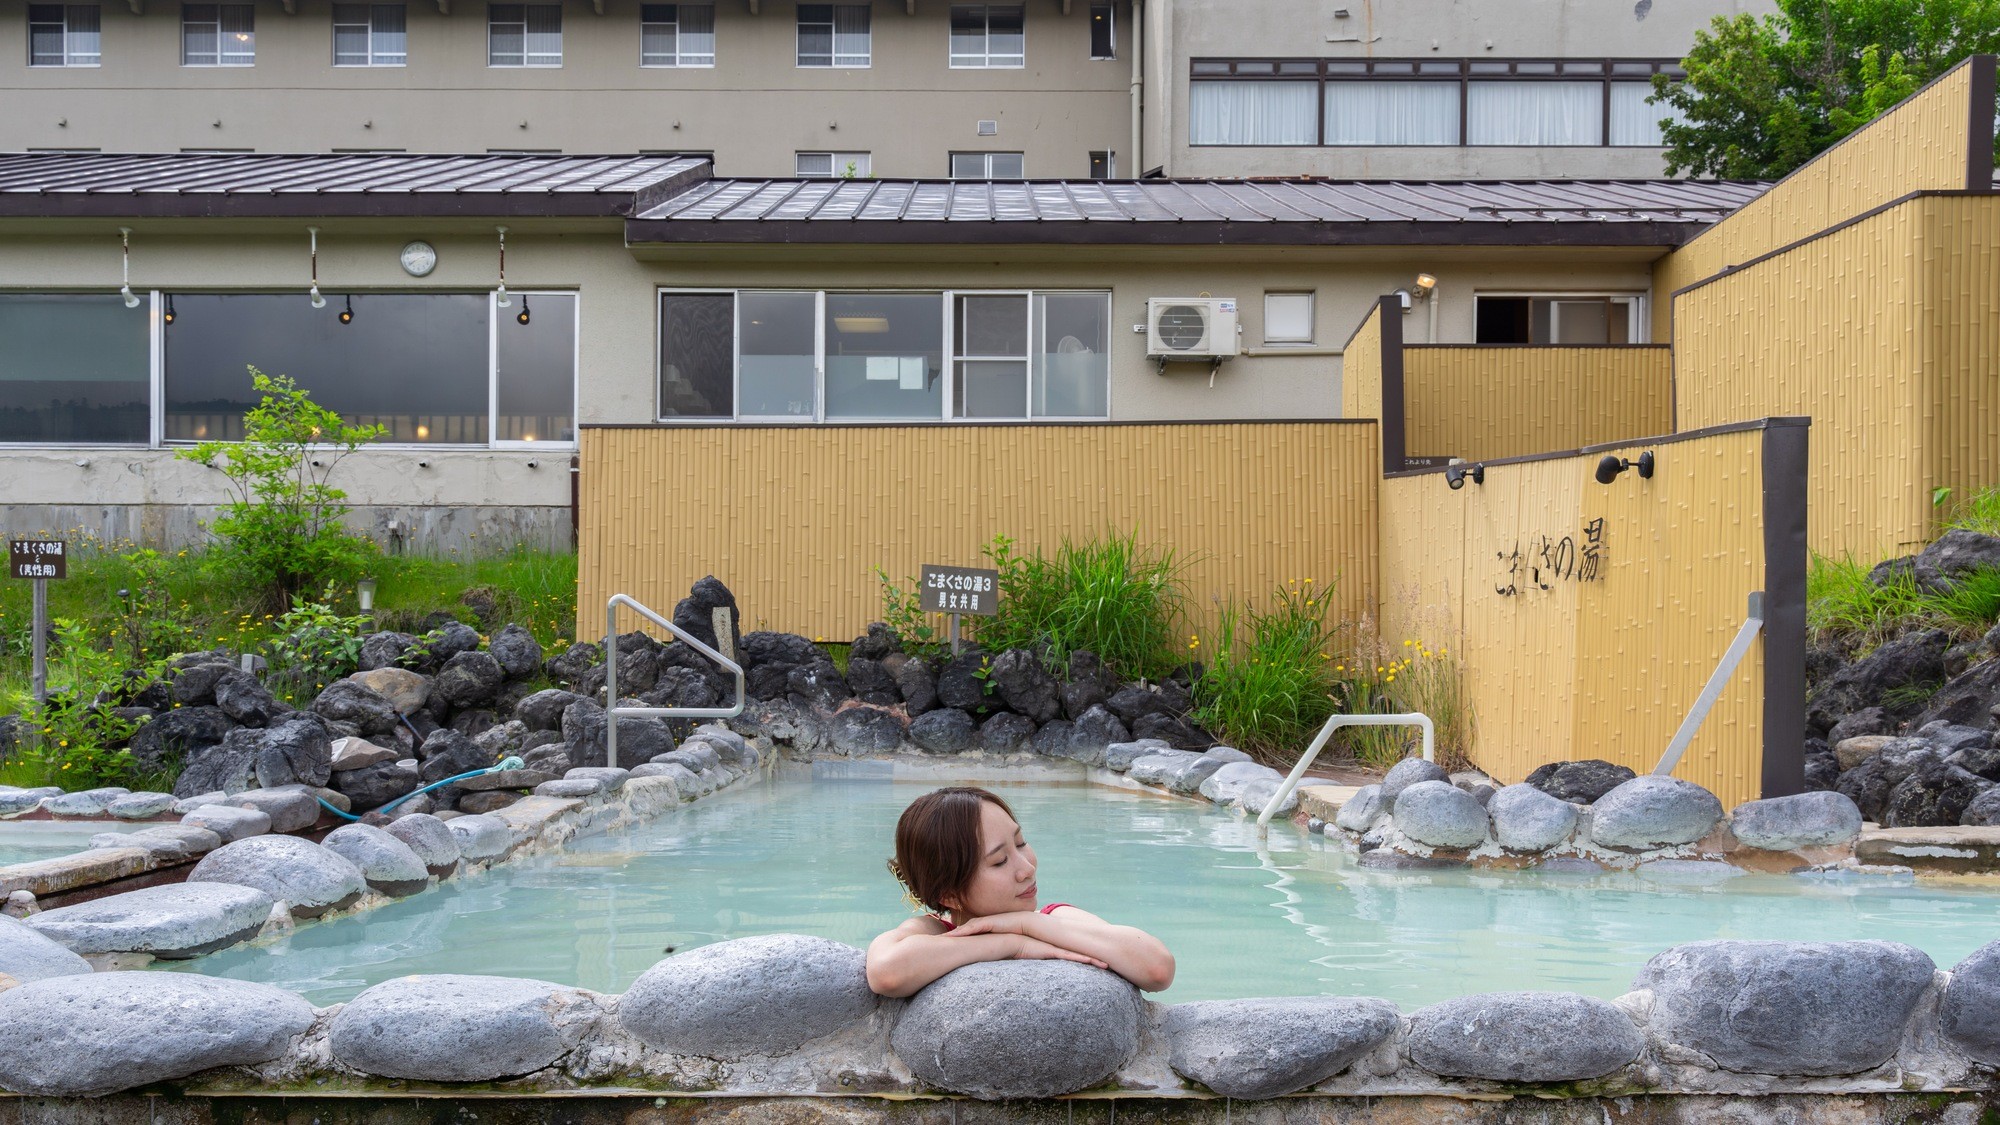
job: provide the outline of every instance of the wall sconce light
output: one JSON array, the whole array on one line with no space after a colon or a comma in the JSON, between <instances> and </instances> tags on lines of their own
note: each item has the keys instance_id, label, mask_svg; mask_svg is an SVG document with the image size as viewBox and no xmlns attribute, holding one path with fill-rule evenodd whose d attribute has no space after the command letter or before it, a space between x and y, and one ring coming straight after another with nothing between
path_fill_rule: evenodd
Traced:
<instances>
[{"instance_id":1,"label":"wall sconce light","mask_svg":"<svg viewBox=\"0 0 2000 1125\"><path fill-rule=\"evenodd\" d=\"M522 308L515 318L519 324L525 326L530 324L530 314L528 297L524 294L522 298Z\"/></svg>"},{"instance_id":2,"label":"wall sconce light","mask_svg":"<svg viewBox=\"0 0 2000 1125\"><path fill-rule=\"evenodd\" d=\"M1438 284L1436 276L1421 271L1416 277L1414 283L1416 294L1419 298L1427 298L1432 295Z\"/></svg>"},{"instance_id":3,"label":"wall sconce light","mask_svg":"<svg viewBox=\"0 0 2000 1125\"><path fill-rule=\"evenodd\" d=\"M325 307L326 301L317 284L317 227L309 227L311 283L309 290L309 295L311 306L316 309Z\"/></svg>"},{"instance_id":4,"label":"wall sconce light","mask_svg":"<svg viewBox=\"0 0 2000 1125\"><path fill-rule=\"evenodd\" d=\"M500 225L497 229L499 242L499 256L498 285L496 295L496 306L504 308L510 306L510 300L505 283L505 236L508 228Z\"/></svg>"},{"instance_id":5,"label":"wall sconce light","mask_svg":"<svg viewBox=\"0 0 2000 1125\"><path fill-rule=\"evenodd\" d=\"M140 303L140 299L132 290L129 283L129 238L132 228L120 226L121 242L122 279L119 292L126 308L136 308Z\"/></svg>"},{"instance_id":6,"label":"wall sconce light","mask_svg":"<svg viewBox=\"0 0 2000 1125\"><path fill-rule=\"evenodd\" d=\"M357 598L358 608L365 613L373 610L373 602L377 584L373 578L362 578L357 583Z\"/></svg>"},{"instance_id":7,"label":"wall sconce light","mask_svg":"<svg viewBox=\"0 0 2000 1125\"><path fill-rule=\"evenodd\" d=\"M1595 471L1595 478L1599 484L1610 484L1624 471L1635 468L1642 479L1650 479L1655 473L1655 457L1651 450L1643 453L1635 460L1622 459L1616 455L1608 454L1600 460Z\"/></svg>"},{"instance_id":8,"label":"wall sconce light","mask_svg":"<svg viewBox=\"0 0 2000 1125\"><path fill-rule=\"evenodd\" d=\"M167 294L167 304L162 318L164 323L170 325L174 323L177 317L177 313L174 306L171 294Z\"/></svg>"},{"instance_id":9,"label":"wall sconce light","mask_svg":"<svg viewBox=\"0 0 2000 1125\"><path fill-rule=\"evenodd\" d=\"M1449 465L1445 471L1445 478L1449 487L1454 490L1462 489L1466 480L1470 479L1474 484L1483 486L1485 475L1483 463L1476 463L1468 466L1462 463Z\"/></svg>"},{"instance_id":10,"label":"wall sconce light","mask_svg":"<svg viewBox=\"0 0 2000 1125\"><path fill-rule=\"evenodd\" d=\"M346 297L344 309L338 314L338 319L341 324L346 325L351 324L354 319L354 311L352 305L351 294Z\"/></svg>"}]
</instances>

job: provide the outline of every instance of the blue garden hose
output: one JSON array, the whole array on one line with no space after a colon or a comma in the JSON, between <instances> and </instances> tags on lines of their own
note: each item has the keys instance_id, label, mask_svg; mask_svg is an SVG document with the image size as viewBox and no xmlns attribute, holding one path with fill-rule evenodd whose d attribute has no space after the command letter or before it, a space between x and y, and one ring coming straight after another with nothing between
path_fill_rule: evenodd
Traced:
<instances>
[{"instance_id":1,"label":"blue garden hose","mask_svg":"<svg viewBox=\"0 0 2000 1125\"><path fill-rule=\"evenodd\" d=\"M428 785L390 801L373 811L386 814L398 805L414 797L462 780L498 772L526 768L522 758L509 756L492 766L459 774ZM324 809L345 820L352 822L360 821L362 817L342 810L320 797L317 801Z\"/></svg>"}]
</instances>

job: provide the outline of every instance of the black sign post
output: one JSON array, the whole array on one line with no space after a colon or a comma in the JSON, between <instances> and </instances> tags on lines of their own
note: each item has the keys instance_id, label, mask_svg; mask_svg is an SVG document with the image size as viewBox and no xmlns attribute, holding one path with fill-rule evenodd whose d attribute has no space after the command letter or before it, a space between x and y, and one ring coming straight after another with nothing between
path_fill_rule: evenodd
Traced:
<instances>
[{"instance_id":1,"label":"black sign post","mask_svg":"<svg viewBox=\"0 0 2000 1125\"><path fill-rule=\"evenodd\" d=\"M32 691L38 707L45 705L47 697L47 639L48 624L47 581L66 578L66 545L62 540L9 539L10 575L18 579L28 579L34 581L32 601Z\"/></svg>"},{"instance_id":2,"label":"black sign post","mask_svg":"<svg viewBox=\"0 0 2000 1125\"><path fill-rule=\"evenodd\" d=\"M998 596L998 570L924 564L921 569L920 586L920 608L925 612L942 612L950 615L949 637L954 657L960 653L960 618L962 614L985 616L997 615Z\"/></svg>"}]
</instances>

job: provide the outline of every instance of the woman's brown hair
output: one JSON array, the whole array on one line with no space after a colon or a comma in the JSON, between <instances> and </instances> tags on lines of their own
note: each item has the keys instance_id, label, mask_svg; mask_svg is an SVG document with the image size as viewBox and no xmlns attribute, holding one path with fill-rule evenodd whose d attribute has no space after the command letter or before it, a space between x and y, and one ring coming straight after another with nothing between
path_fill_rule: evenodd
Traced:
<instances>
[{"instance_id":1,"label":"woman's brown hair","mask_svg":"<svg viewBox=\"0 0 2000 1125\"><path fill-rule=\"evenodd\" d=\"M1013 816L1011 808L996 794L978 787L948 787L937 789L914 800L900 816L895 833L895 857L889 861L889 869L926 908L941 913L948 909L943 899L960 897L975 873L980 857L981 803L992 803Z\"/></svg>"}]
</instances>

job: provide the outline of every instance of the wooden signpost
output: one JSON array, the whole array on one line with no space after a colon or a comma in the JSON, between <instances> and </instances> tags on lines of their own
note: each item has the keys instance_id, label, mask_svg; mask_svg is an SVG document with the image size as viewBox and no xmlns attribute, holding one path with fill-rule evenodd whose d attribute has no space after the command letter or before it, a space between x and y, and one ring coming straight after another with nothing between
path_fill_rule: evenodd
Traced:
<instances>
[{"instance_id":1,"label":"wooden signpost","mask_svg":"<svg viewBox=\"0 0 2000 1125\"><path fill-rule=\"evenodd\" d=\"M48 622L47 581L66 578L66 543L60 540L34 539L9 539L10 574L13 578L33 580L32 611L32 650L33 656L32 689L38 707L45 705L47 697L47 642Z\"/></svg>"},{"instance_id":2,"label":"wooden signpost","mask_svg":"<svg viewBox=\"0 0 2000 1125\"><path fill-rule=\"evenodd\" d=\"M998 611L998 570L923 564L920 576L920 608L925 612L939 612L950 614L949 637L953 654L960 653L960 615L995 616Z\"/></svg>"}]
</instances>

